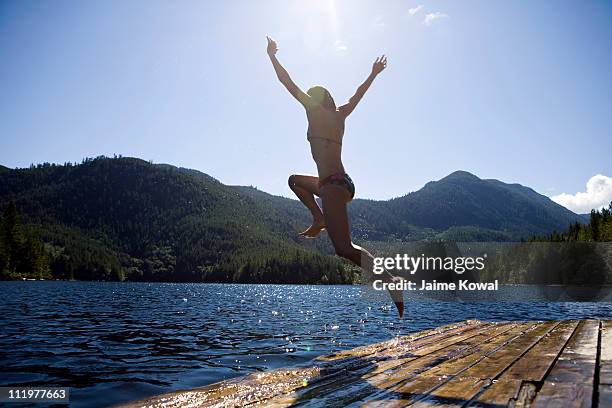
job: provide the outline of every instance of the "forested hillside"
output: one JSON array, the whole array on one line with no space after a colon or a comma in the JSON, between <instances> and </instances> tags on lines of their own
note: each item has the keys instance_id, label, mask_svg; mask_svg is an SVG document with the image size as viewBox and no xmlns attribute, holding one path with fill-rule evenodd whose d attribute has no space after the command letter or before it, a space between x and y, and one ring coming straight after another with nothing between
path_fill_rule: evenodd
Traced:
<instances>
[{"instance_id":1,"label":"forested hillside","mask_svg":"<svg viewBox=\"0 0 612 408\"><path fill-rule=\"evenodd\" d=\"M498 280L503 283L521 284L590 285L598 290L603 285L612 285L612 202L608 207L598 211L592 210L587 224L573 223L564 231L554 231L548 235L534 236L522 242L500 246L500 250L496 257L489 263L486 271L479 277L484 281Z\"/></svg>"},{"instance_id":2,"label":"forested hillside","mask_svg":"<svg viewBox=\"0 0 612 408\"><path fill-rule=\"evenodd\" d=\"M34 168L4 172L0 178L0 201L4 207L11 201L19 210L24 224L45 242L50 258L50 268L55 278L119 280L299 283L351 283L354 279L350 270L335 258L323 254L330 251L322 240L300 243L295 232L308 223L305 212L293 213L295 207L279 207L253 197L253 193L245 194L242 189L226 186L202 173L165 165L154 165L138 159L122 158L115 159L99 158L86 160L80 165L41 165Z\"/></svg>"},{"instance_id":3,"label":"forested hillside","mask_svg":"<svg viewBox=\"0 0 612 408\"><path fill-rule=\"evenodd\" d=\"M4 211L13 205L31 242L42 241L48 272L35 275L60 278L119 280L300 283L351 283L357 278L354 268L332 256L334 251L325 233L317 240L301 240L297 233L309 225L310 215L298 201L271 195L251 187L228 186L201 172L162 164L153 164L139 159L98 157L75 164L54 165L48 163L25 169L0 168L0 210ZM482 180L466 172L457 172L439 181L429 183L421 190L390 201L354 200L349 206L352 232L356 241L408 241L421 240L502 241L560 230L582 218L530 189L493 180ZM14 265L3 269L3 278L14 278L34 273ZM24 249L25 239L15 245Z\"/></svg>"}]
</instances>

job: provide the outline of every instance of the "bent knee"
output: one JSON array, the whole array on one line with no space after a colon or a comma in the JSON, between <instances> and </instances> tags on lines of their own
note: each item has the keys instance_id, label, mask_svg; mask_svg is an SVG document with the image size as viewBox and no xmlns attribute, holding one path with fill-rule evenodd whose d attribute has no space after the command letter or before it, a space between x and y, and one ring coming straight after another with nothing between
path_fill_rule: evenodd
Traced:
<instances>
[{"instance_id":1,"label":"bent knee","mask_svg":"<svg viewBox=\"0 0 612 408\"><path fill-rule=\"evenodd\" d=\"M293 188L295 186L297 177L294 173L293 175L290 175L288 179L288 184L290 188Z\"/></svg>"}]
</instances>

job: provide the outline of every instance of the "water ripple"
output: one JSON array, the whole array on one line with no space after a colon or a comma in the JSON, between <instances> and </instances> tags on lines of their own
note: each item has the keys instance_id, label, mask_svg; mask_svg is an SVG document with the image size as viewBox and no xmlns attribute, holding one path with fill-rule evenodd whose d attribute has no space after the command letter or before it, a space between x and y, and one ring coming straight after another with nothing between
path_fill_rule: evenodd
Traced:
<instances>
[{"instance_id":1,"label":"water ripple","mask_svg":"<svg viewBox=\"0 0 612 408\"><path fill-rule=\"evenodd\" d=\"M361 296L361 288L349 286L226 285L209 284L66 282L0 282L0 309L4 313L0 325L0 385L71 386L71 406L103 406L178 389L203 385L247 373L307 362L316 356L466 319L498 320L612 318L612 305L608 303L493 302L410 302L406 304L406 319L399 323L386 298L368 298Z\"/></svg>"}]
</instances>

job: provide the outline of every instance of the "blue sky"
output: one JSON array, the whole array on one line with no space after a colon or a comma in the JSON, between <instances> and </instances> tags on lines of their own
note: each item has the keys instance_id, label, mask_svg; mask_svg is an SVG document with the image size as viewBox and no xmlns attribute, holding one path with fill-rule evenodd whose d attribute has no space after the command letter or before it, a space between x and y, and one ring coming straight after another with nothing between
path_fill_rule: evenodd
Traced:
<instances>
[{"instance_id":1,"label":"blue sky","mask_svg":"<svg viewBox=\"0 0 612 408\"><path fill-rule=\"evenodd\" d=\"M267 192L291 196L285 180L292 173L315 173L306 138L306 122L303 110L278 83L265 52L267 34L278 40L279 58L299 86L324 84L339 103L349 98L368 73L375 56L386 53L390 62L348 121L344 142L344 164L356 183L358 197L384 199L405 194L461 168L481 177L525 184L546 195L585 191L585 183L595 175L612 176L612 4L605 1L460 1L225 1L213 2L191 1L2 1L0 5L0 163L12 167L26 167L31 163L77 161L86 156L119 154L198 169L228 184L254 185Z\"/></svg>"}]
</instances>

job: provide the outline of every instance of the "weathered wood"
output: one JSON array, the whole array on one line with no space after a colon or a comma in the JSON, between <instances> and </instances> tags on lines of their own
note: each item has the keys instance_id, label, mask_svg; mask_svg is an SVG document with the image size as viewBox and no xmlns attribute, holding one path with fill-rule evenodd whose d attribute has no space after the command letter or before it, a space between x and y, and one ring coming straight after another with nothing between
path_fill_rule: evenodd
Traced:
<instances>
[{"instance_id":1,"label":"weathered wood","mask_svg":"<svg viewBox=\"0 0 612 408\"><path fill-rule=\"evenodd\" d=\"M601 384L598 389L599 393L598 398L598 403L599 407L612 407L612 385L606 384Z\"/></svg>"},{"instance_id":2,"label":"weathered wood","mask_svg":"<svg viewBox=\"0 0 612 408\"><path fill-rule=\"evenodd\" d=\"M501 379L510 380L519 380L541 382L562 349L565 345L577 326L579 321L566 321L561 323L545 336L530 350L509 368L501 377Z\"/></svg>"},{"instance_id":3,"label":"weathered wood","mask_svg":"<svg viewBox=\"0 0 612 408\"><path fill-rule=\"evenodd\" d=\"M385 399L401 397L406 394L403 384L407 378L409 379L416 376L420 376L436 365L447 360L457 358L470 353L477 347L484 342L489 342L496 338L496 333L504 333L508 330L513 328L514 325L498 325L500 326L487 328L474 335L452 344L447 345L443 343L432 348L428 348L429 354L424 354L426 350L421 350L423 356L400 366L396 369L375 377L368 379L368 388L364 389L365 393L369 391L370 395L375 394L377 398L381 398L386 395ZM339 401L334 394L332 397L335 403L339 403L346 404L368 396L361 393L350 393L350 397ZM436 385L446 382L447 378L440 378ZM401 399L402 405L406 400Z\"/></svg>"},{"instance_id":4,"label":"weathered wood","mask_svg":"<svg viewBox=\"0 0 612 408\"><path fill-rule=\"evenodd\" d=\"M363 407L372 408L376 407L385 408L403 407L414 401L431 390L436 388L444 380L442 377L420 376L408 380L403 383L401 393L401 398L391 398L394 396L388 395L383 395L379 394L374 396L363 403L357 402L351 405L347 405L350 407Z\"/></svg>"},{"instance_id":5,"label":"weathered wood","mask_svg":"<svg viewBox=\"0 0 612 408\"><path fill-rule=\"evenodd\" d=\"M465 405L478 391L491 384L491 380L471 377L454 377L453 379L438 387L431 392L425 397L415 402L414 407L427 407L431 406L442 407L452 407Z\"/></svg>"},{"instance_id":6,"label":"weathered wood","mask_svg":"<svg viewBox=\"0 0 612 408\"><path fill-rule=\"evenodd\" d=\"M538 393L533 404L534 407L552 407L556 408L560 407L577 408L592 408L592 398L593 390L592 386L581 384L562 383L546 382Z\"/></svg>"},{"instance_id":7,"label":"weathered wood","mask_svg":"<svg viewBox=\"0 0 612 408\"><path fill-rule=\"evenodd\" d=\"M317 357L317 361L328 361L345 360L349 358L359 358L394 349L399 346L402 346L407 344L411 347L415 348L423 344L430 344L437 341L483 327L489 324L485 322L471 320L448 325L437 328L422 331L417 333L383 342L341 351L331 354Z\"/></svg>"},{"instance_id":8,"label":"weathered wood","mask_svg":"<svg viewBox=\"0 0 612 408\"><path fill-rule=\"evenodd\" d=\"M457 358L439 365L433 369L428 371L427 374L432 375L456 375L470 367L480 362L486 357L499 349L526 332L535 328L542 323L527 323L518 325L512 329L486 343L482 343L469 354L461 358Z\"/></svg>"},{"instance_id":9,"label":"weathered wood","mask_svg":"<svg viewBox=\"0 0 612 408\"><path fill-rule=\"evenodd\" d=\"M457 403L466 403L476 396L483 389L491 385L493 380L510 365L535 344L558 323L554 322L546 322L533 325L511 339L488 352L481 355L479 360L475 364L468 366L444 384L434 390L419 403L414 406L419 406L428 404L453 406Z\"/></svg>"},{"instance_id":10,"label":"weathered wood","mask_svg":"<svg viewBox=\"0 0 612 408\"><path fill-rule=\"evenodd\" d=\"M434 368L425 371L418 377L418 381L425 379L436 379L436 381L428 381L424 384L435 384L435 387L427 388L420 387L411 380L407 382L403 382L378 393L381 395L386 393L391 395L386 402L386 406L404 406L428 396L434 396L436 406L441 405L442 396L437 396L431 392L453 380L453 376L459 371L464 370L483 358L488 353L515 338L526 331L532 329L540 324L531 322L516 325L508 329L502 326L497 336L475 336L472 340L474 346L469 348L464 353L456 354L449 360L438 365ZM396 377L412 378L412 373L408 374L404 371L399 371L392 376ZM489 383L488 381L482 381L474 392L470 392L470 396ZM393 402L389 401L393 396L397 399Z\"/></svg>"},{"instance_id":11,"label":"weathered wood","mask_svg":"<svg viewBox=\"0 0 612 408\"><path fill-rule=\"evenodd\" d=\"M319 404L326 406L344 406L353 402L372 395L378 391L385 393L389 391L393 392L392 386L426 370L437 362L457 356L469 351L473 347L491 337L497 332L502 332L509 329L516 324L481 325L469 332L464 332L450 340L436 342L416 349L408 348L415 356L400 361L392 367L386 366L387 370L374 369L364 375L354 375L359 373L347 373L336 382L325 383L321 388L315 384L313 388L297 391L292 397L294 403L301 401L315 401ZM283 404L288 401L285 397Z\"/></svg>"},{"instance_id":12,"label":"weathered wood","mask_svg":"<svg viewBox=\"0 0 612 408\"><path fill-rule=\"evenodd\" d=\"M577 383L593 385L595 367L596 362L599 332L599 322L595 321L582 321L579 325L571 338L555 363L551 371L546 378L546 382L565 383Z\"/></svg>"},{"instance_id":13,"label":"weathered wood","mask_svg":"<svg viewBox=\"0 0 612 408\"><path fill-rule=\"evenodd\" d=\"M558 324L557 322L545 322L536 327L526 331L521 335L509 342L503 347L490 354L485 355L483 360L459 374L463 376L479 378L488 378L492 379L496 378L508 367L519 358L546 335L552 328Z\"/></svg>"},{"instance_id":14,"label":"weathered wood","mask_svg":"<svg viewBox=\"0 0 612 408\"><path fill-rule=\"evenodd\" d=\"M507 380L499 379L501 380L496 380L479 395L473 398L472 402L474 406L505 406L509 404L511 400L517 399L520 391L522 382L518 380Z\"/></svg>"},{"instance_id":15,"label":"weathered wood","mask_svg":"<svg viewBox=\"0 0 612 408\"><path fill-rule=\"evenodd\" d=\"M139 402L127 404L126 406L151 407L165 407L165 408L190 406L195 407L217 407L244 406L266 400L272 395L289 392L299 387L303 387L309 379L318 376L318 367L283 370L276 370L265 373L251 374L247 376L214 384L193 390L173 392Z\"/></svg>"},{"instance_id":16,"label":"weathered wood","mask_svg":"<svg viewBox=\"0 0 612 408\"><path fill-rule=\"evenodd\" d=\"M568 406L583 407L591 407L598 349L599 335L599 321L588 320L580 322L574 333L556 361L538 393L534 402L538 406L553 406L562 402Z\"/></svg>"},{"instance_id":17,"label":"weathered wood","mask_svg":"<svg viewBox=\"0 0 612 408\"><path fill-rule=\"evenodd\" d=\"M412 406L417 407L453 407L464 406L497 407L508 406L542 406L603 407L612 406L612 321L581 321L519 322L489 322L467 321L429 330L383 342L319 357L308 366L257 373L186 391L174 392L124 405L131 407L231 407L261 405L266 407L311 406L390 407Z\"/></svg>"},{"instance_id":18,"label":"weathered wood","mask_svg":"<svg viewBox=\"0 0 612 408\"><path fill-rule=\"evenodd\" d=\"M612 320L601 321L601 338L600 342L601 346L599 374L599 380L600 384L612 385Z\"/></svg>"}]
</instances>

